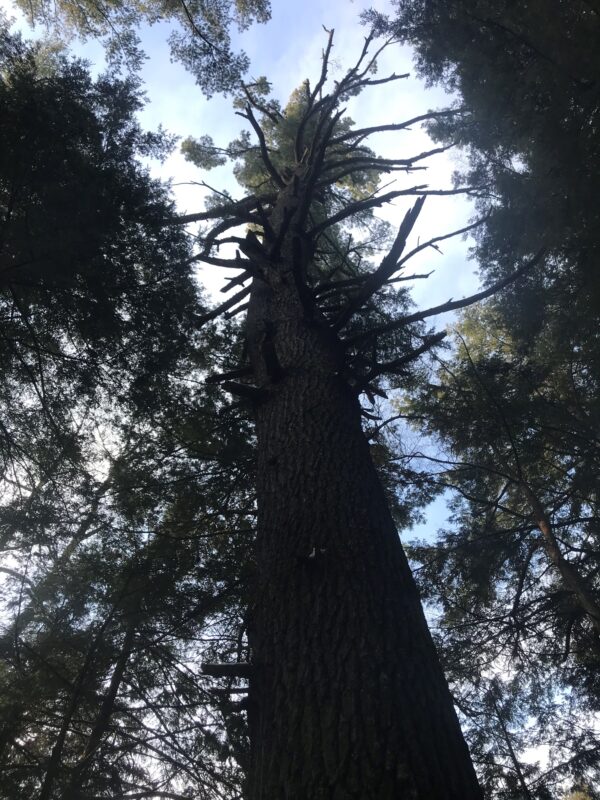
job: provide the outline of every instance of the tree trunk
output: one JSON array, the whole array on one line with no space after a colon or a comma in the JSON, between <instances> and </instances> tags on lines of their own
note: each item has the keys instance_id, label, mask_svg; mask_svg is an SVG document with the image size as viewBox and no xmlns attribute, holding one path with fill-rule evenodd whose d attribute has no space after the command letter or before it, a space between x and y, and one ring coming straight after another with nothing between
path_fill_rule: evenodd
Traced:
<instances>
[{"instance_id":1,"label":"tree trunk","mask_svg":"<svg viewBox=\"0 0 600 800\"><path fill-rule=\"evenodd\" d=\"M562 553L554 532L550 518L544 509L537 496L526 482L522 480L525 492L531 506L534 518L543 537L544 546L549 559L559 573L566 588L573 593L580 607L588 616L595 630L596 635L600 635L600 607L595 596L588 588L578 569L565 558Z\"/></svg>"},{"instance_id":2,"label":"tree trunk","mask_svg":"<svg viewBox=\"0 0 600 800\"><path fill-rule=\"evenodd\" d=\"M257 404L258 472L257 584L249 634L254 669L251 677L249 722L253 754L248 793L249 800L409 800L473 800L481 795L406 559L362 430L358 398L343 376L339 343L318 319L311 319L290 268L285 263L268 285L255 277L247 321L249 350L257 383L267 391Z\"/></svg>"},{"instance_id":3,"label":"tree trunk","mask_svg":"<svg viewBox=\"0 0 600 800\"><path fill-rule=\"evenodd\" d=\"M93 725L83 753L79 761L74 765L68 789L64 793L63 800L79 800L82 796L81 788L94 755L101 744L109 727L115 704L122 682L126 668L132 653L136 630L136 626L139 620L139 614L136 609L136 613L130 613L125 632L125 636L116 660L107 691L101 703L98 715ZM139 606L139 601L135 604Z\"/></svg>"},{"instance_id":4,"label":"tree trunk","mask_svg":"<svg viewBox=\"0 0 600 800\"><path fill-rule=\"evenodd\" d=\"M524 799L525 800L534 800L528 786L521 766L511 740L511 735L505 723L499 706L495 699L492 699L493 707L501 729L503 738L508 750L510 760ZM510 786L507 786L508 791L510 791Z\"/></svg>"}]
</instances>

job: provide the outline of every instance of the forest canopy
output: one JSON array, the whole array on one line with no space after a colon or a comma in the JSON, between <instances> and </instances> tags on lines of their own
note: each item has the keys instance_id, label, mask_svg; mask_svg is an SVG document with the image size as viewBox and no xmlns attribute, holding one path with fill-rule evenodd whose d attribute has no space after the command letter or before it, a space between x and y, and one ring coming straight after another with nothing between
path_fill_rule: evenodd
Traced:
<instances>
[{"instance_id":1,"label":"forest canopy","mask_svg":"<svg viewBox=\"0 0 600 800\"><path fill-rule=\"evenodd\" d=\"M26 41L3 22L0 41L0 452L2 459L0 598L0 797L57 800L225 798L489 800L595 800L600 782L598 436L600 363L597 265L598 31L600 11L592 2L492 3L485 0L403 0L363 13L362 46L355 54L335 52L338 32L322 30L322 58L297 78L290 98L278 97L268 77L254 76L235 30L269 21L268 3L213 2L41 2L17 4L28 18L63 37L101 38L109 54L102 74L52 40ZM167 131L146 132L138 120L146 100L139 76L147 24L169 22L171 51L207 96L226 92L241 130L228 144L209 129L189 130L179 143ZM481 285L463 297L449 287L446 301L415 304L411 287L428 283L424 260L467 234ZM401 97L409 78L401 66L400 45L411 45L419 75L449 92L446 104L403 118ZM181 212L168 185L153 177L151 163L167 158L177 145L186 161L190 184L202 187L203 205ZM455 229L422 213L435 198L450 205L467 198L472 217ZM415 542L409 529L440 496L448 506L448 521ZM348 114L381 90L391 113L365 122ZM437 181L436 157L456 158L454 184ZM405 134L422 126L432 138L413 150ZM207 269L222 279L209 293L200 286ZM237 181L220 186L227 165ZM379 155L383 135L395 144Z\"/></svg>"}]
</instances>

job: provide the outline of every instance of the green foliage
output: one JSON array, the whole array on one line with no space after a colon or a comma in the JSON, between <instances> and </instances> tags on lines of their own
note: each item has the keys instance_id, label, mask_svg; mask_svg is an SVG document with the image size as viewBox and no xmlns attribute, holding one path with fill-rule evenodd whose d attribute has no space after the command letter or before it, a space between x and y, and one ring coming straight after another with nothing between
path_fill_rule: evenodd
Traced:
<instances>
[{"instance_id":1,"label":"green foliage","mask_svg":"<svg viewBox=\"0 0 600 800\"><path fill-rule=\"evenodd\" d=\"M110 75L93 82L82 64L59 55L41 59L39 52L7 36L4 41L1 91L9 123L1 127L0 196L6 225L0 287L4 318L0 399L4 404L2 435L5 465L0 531L8 562L1 585L5 621L0 632L1 682L6 700L0 708L0 757L9 777L0 790L4 797L95 797L158 793L205 797L239 798L249 752L244 710L231 699L230 690L244 690L236 680L222 679L218 685L198 672L200 661L249 662L247 609L254 570L255 478L254 434L245 403L232 400L208 374L240 370L248 351L239 327L229 320L210 325L221 309L205 311L189 273L196 260L238 269L233 284L248 279L218 247L237 242L239 249L266 246L278 192L294 186L295 171L303 178L306 195L304 270L298 279L313 320L339 342L341 369L349 391L367 395L364 411L373 454L399 522L408 524L435 489L423 476L392 460L399 433L379 421L375 398L398 386L416 386L421 375L411 362L429 345L427 329L418 318L372 338L371 329L401 320L411 307L408 292L391 277L403 268L393 259L376 275L372 266L390 251L390 227L373 217L372 197L381 173L411 170L412 161L378 159L364 143L365 134L336 112L347 96L360 90L358 67L316 102L305 82L283 109L270 98L266 80L242 88L237 101L249 122L255 109L265 146L257 147L247 132L223 151L207 135L183 144L187 158L205 170L231 157L247 196L241 201L213 196L199 218L215 224L199 230L200 255L192 255L165 190L140 168L139 156L163 154L168 143L164 136L143 134L134 119L140 103L137 85ZM358 299L357 310L340 323L340 313ZM249 226L245 240L230 236L243 225ZM309 163L316 174L308 181L303 173ZM304 146L295 151L304 122ZM269 268L279 262L275 246Z\"/></svg>"},{"instance_id":2,"label":"green foliage","mask_svg":"<svg viewBox=\"0 0 600 800\"><path fill-rule=\"evenodd\" d=\"M127 2L113 0L17 0L17 4L32 22L39 22L54 29L63 35L73 31L85 37L98 36L106 40L109 55L118 62L123 60L131 66L138 66L143 55L140 51L136 28L142 22L154 23L164 20L173 20L177 25L170 38L171 53L193 74L198 84L207 95L217 92L227 92L237 85L248 66L248 57L243 53L234 53L231 49L230 28L235 25L241 31L254 22L266 22L270 15L269 0L156 0L149 2Z\"/></svg>"},{"instance_id":3,"label":"green foliage","mask_svg":"<svg viewBox=\"0 0 600 800\"><path fill-rule=\"evenodd\" d=\"M0 393L6 421L0 438L5 470L16 466L32 437L45 445L38 455L41 472L53 461L53 447L59 447L67 458L77 458L74 413L104 392L121 402L142 402L142 381L159 402L161 371L175 362L186 338L196 294L186 266L187 244L181 233L163 223L172 215L172 205L163 188L149 178L137 158L164 153L170 142L162 135L142 133L134 117L141 104L136 85L103 76L93 83L82 64L57 56L53 73L37 61L38 52L4 33L0 42L0 96L4 112L0 126L0 204L3 218L1 262L0 300L4 322L0 353L4 379Z\"/></svg>"},{"instance_id":4,"label":"green foliage","mask_svg":"<svg viewBox=\"0 0 600 800\"><path fill-rule=\"evenodd\" d=\"M181 791L234 793L241 776L231 748L242 762L245 741L238 710L227 715L232 734L227 746L214 721L220 719L219 702L207 703L207 690L188 665L216 649L209 632L218 630L219 656L241 657L244 599L253 538L252 433L247 421L216 388L196 389L208 369L227 368L240 343L236 328L208 329L200 342L195 323L203 304L191 276L187 236L173 222L173 207L165 188L148 177L139 157L163 154L171 144L166 136L142 133L134 116L141 104L136 84L106 75L93 82L84 65L60 55L40 61L39 50L4 32L0 44L0 203L3 222L0 260L1 358L3 377L0 387L2 475L0 599L2 603L0 738L1 798L65 795L120 796L158 780ZM217 778L212 765L217 757L225 760Z\"/></svg>"},{"instance_id":5,"label":"green foliage","mask_svg":"<svg viewBox=\"0 0 600 800\"><path fill-rule=\"evenodd\" d=\"M532 785L556 782L563 769L577 775L597 774L597 737L588 711L598 708L598 634L595 625L550 552L547 539L542 535L532 495L550 520L562 557L573 567L588 592L598 598L598 474L600 453L595 432L599 420L597 366L590 370L590 350L553 349L551 362L547 357L547 342L541 337L525 344L503 320L496 302L467 314L459 328L456 351L451 360L441 362L436 379L415 394L405 411L440 442L449 455L433 480L457 492L452 503L452 527L440 532L435 548L425 544L413 548L412 556L423 565L419 574L423 592L440 607L442 647L462 692L474 684L476 697L482 689L478 674L492 668L522 676L514 702L529 719L531 743L549 742L551 763L561 766L547 778L538 775ZM578 735L569 726L568 719L578 719Z\"/></svg>"},{"instance_id":6,"label":"green foliage","mask_svg":"<svg viewBox=\"0 0 600 800\"><path fill-rule=\"evenodd\" d=\"M600 66L597 44L600 16L593 4L558 0L522 3L455 0L449 3L432 0L398 2L398 16L392 23L399 35L416 47L418 69L429 81L440 81L457 93L467 115L442 119L431 126L431 132L442 141L454 141L466 150L471 165L462 179L487 189L480 201L481 210L491 214L480 233L476 253L487 281L511 269L519 258L545 245L553 261L554 275L548 275L547 291L571 292L571 301L581 301L582 313L591 301L597 314L599 293L595 268L600 251L598 207L588 199L598 195L599 151L596 119L600 93L596 79ZM509 299L520 318L546 305L546 297L538 298L536 303L514 291Z\"/></svg>"},{"instance_id":7,"label":"green foliage","mask_svg":"<svg viewBox=\"0 0 600 800\"><path fill-rule=\"evenodd\" d=\"M226 157L220 153L214 145L213 139L208 135L204 135L196 139L189 137L184 140L181 145L181 152L187 160L199 168L209 170L226 163Z\"/></svg>"},{"instance_id":8,"label":"green foliage","mask_svg":"<svg viewBox=\"0 0 600 800\"><path fill-rule=\"evenodd\" d=\"M283 110L277 101L269 98L271 88L266 78L262 77L251 85L244 87L244 92L237 95L233 104L241 109L245 108L249 99L264 110L261 116L261 127L265 136L265 141L274 166L285 174L286 170L292 169L296 162L295 145L297 131L307 107L311 91L309 81L305 80L291 95ZM241 186L250 191L258 191L268 178L258 145L250 147L244 132L241 137L230 144L228 150L232 157L238 160L235 170L236 177ZM327 196L321 199L321 203L331 210L336 192L344 191L344 200L364 198L376 191L382 171L366 169L332 180L325 189ZM352 147L345 143L328 147L328 159L343 161L350 153L368 159L375 158L374 152L364 145ZM335 136L342 136L350 131L355 124L350 117L342 117L336 123L334 130ZM317 125L317 118L311 118L305 131L305 138L310 141Z\"/></svg>"}]
</instances>

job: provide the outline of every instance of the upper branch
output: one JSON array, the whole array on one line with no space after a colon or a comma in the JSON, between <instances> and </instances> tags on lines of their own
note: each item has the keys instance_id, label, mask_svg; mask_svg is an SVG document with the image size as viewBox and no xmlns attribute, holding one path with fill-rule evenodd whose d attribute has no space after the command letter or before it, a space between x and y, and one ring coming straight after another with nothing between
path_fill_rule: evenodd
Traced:
<instances>
[{"instance_id":1,"label":"upper branch","mask_svg":"<svg viewBox=\"0 0 600 800\"><path fill-rule=\"evenodd\" d=\"M275 124L279 124L284 118L283 114L276 108L270 108L265 104L260 102L250 91L250 87L246 84L242 82L242 89L247 99L248 103L267 117Z\"/></svg>"},{"instance_id":2,"label":"upper branch","mask_svg":"<svg viewBox=\"0 0 600 800\"><path fill-rule=\"evenodd\" d=\"M385 283L397 269L397 263L406 243L407 239L415 224L425 201L425 197L420 197L412 208L406 214L400 226L398 233L388 254L384 257L379 266L366 280L360 290L347 304L333 324L334 330L340 330L350 319Z\"/></svg>"},{"instance_id":3,"label":"upper branch","mask_svg":"<svg viewBox=\"0 0 600 800\"><path fill-rule=\"evenodd\" d=\"M259 140L261 156L263 162L268 172L276 186L283 188L285 184L282 178L277 171L272 162L269 155L263 130L257 121L252 111L252 107L248 104L245 109L245 113L237 112L238 115L248 119L254 130Z\"/></svg>"},{"instance_id":4,"label":"upper branch","mask_svg":"<svg viewBox=\"0 0 600 800\"><path fill-rule=\"evenodd\" d=\"M464 113L465 108L459 108L422 114L400 123L395 123L368 127L347 132L332 139L331 144L333 145L356 140L362 141L372 134L381 132L406 130L412 125L422 122L442 118L448 116Z\"/></svg>"},{"instance_id":5,"label":"upper branch","mask_svg":"<svg viewBox=\"0 0 600 800\"><path fill-rule=\"evenodd\" d=\"M196 323L198 328L202 327L203 325L219 316L230 309L247 296L248 296L252 287L245 287L238 292L226 301L205 314L197 317Z\"/></svg>"},{"instance_id":6,"label":"upper branch","mask_svg":"<svg viewBox=\"0 0 600 800\"><path fill-rule=\"evenodd\" d=\"M409 364L441 342L447 335L446 331L443 331L424 337L423 342L420 346L391 361L382 363L376 363L364 377L361 386L366 386L373 380L381 375L388 373L396 373L400 372Z\"/></svg>"},{"instance_id":7,"label":"upper branch","mask_svg":"<svg viewBox=\"0 0 600 800\"><path fill-rule=\"evenodd\" d=\"M454 230L448 233L433 237L417 246L410 251L403 257L399 261L397 265L399 269L418 253L430 247L440 252L437 243L457 236L468 232L483 224L490 217L487 215L459 229Z\"/></svg>"},{"instance_id":8,"label":"upper branch","mask_svg":"<svg viewBox=\"0 0 600 800\"><path fill-rule=\"evenodd\" d=\"M266 204L274 202L276 198L276 193L267 193L259 195L251 195L236 201L233 200L229 203L225 203L208 210L180 216L168 221L168 224L183 225L201 221L207 221L229 217L234 217L238 219L240 224L248 221L248 215L252 210L257 208L259 204Z\"/></svg>"},{"instance_id":9,"label":"upper branch","mask_svg":"<svg viewBox=\"0 0 600 800\"><path fill-rule=\"evenodd\" d=\"M319 184L337 181L346 176L358 171L373 170L386 173L404 170L408 172L416 169L413 165L431 156L444 152L453 147L455 143L431 149L405 159L389 159L366 155L347 158L340 158L336 160L327 162L323 166L322 172L339 169L338 173L323 180ZM420 167L421 170L427 167Z\"/></svg>"},{"instance_id":10,"label":"upper branch","mask_svg":"<svg viewBox=\"0 0 600 800\"><path fill-rule=\"evenodd\" d=\"M329 31L328 40L322 59L322 67L320 76L315 87L308 97L307 106L298 127L295 139L294 148L296 161L299 163L303 159L304 141L304 133L308 122L314 112L315 101L324 86L327 76L329 59L333 43L334 29Z\"/></svg>"},{"instance_id":11,"label":"upper branch","mask_svg":"<svg viewBox=\"0 0 600 800\"><path fill-rule=\"evenodd\" d=\"M402 317L398 319L348 338L344 343L348 346L352 346L376 336L388 333L402 328L411 323L423 320L431 316L467 307L496 293L515 281L527 272L540 261L546 251L542 248L536 255L511 274L484 290L461 300L457 301L450 300L445 303L426 310Z\"/></svg>"},{"instance_id":12,"label":"upper branch","mask_svg":"<svg viewBox=\"0 0 600 800\"><path fill-rule=\"evenodd\" d=\"M364 200L352 203L314 227L310 232L310 236L316 236L326 229L349 217L364 211L381 206L398 197L419 195L424 196L434 195L438 196L462 194L470 194L482 188L477 186L459 187L455 189L441 190L428 189L427 183L400 190L395 190L382 195L374 196Z\"/></svg>"}]
</instances>

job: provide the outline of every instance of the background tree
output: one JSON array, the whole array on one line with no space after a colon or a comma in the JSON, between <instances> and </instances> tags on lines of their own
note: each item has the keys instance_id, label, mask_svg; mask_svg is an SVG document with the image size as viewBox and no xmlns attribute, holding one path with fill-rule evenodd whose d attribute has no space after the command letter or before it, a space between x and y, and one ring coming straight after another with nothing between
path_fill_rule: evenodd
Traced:
<instances>
[{"instance_id":1,"label":"background tree","mask_svg":"<svg viewBox=\"0 0 600 800\"><path fill-rule=\"evenodd\" d=\"M18 470L17 458L40 424L45 425L43 436L48 446L67 430L76 430L75 411L89 399L111 390L115 399L139 399L148 388L160 392L160 384L152 385L161 363L175 362L188 334L197 294L190 277L186 239L163 224L174 210L162 186L148 177L137 158L164 155L170 143L163 135L143 134L134 117L141 104L137 86L105 76L93 83L82 64L57 57L53 65L43 60L40 48L31 48L2 31L0 89L4 111L1 127L0 200L2 212L2 249L0 253L0 283L4 321L1 349L5 414L2 441L5 468Z\"/></svg>"},{"instance_id":2,"label":"background tree","mask_svg":"<svg viewBox=\"0 0 600 800\"><path fill-rule=\"evenodd\" d=\"M439 605L446 663L458 685L459 706L468 716L483 702L489 690L484 675L492 670L504 677L504 692L523 721L525 736L521 750L544 743L550 746L549 768L530 773L529 787L533 798L544 790L557 791L565 774L594 782L598 767L598 743L593 711L597 706L598 615L597 554L597 441L592 429L597 400L593 377L573 355L561 364L555 351L551 369L543 369L544 361L534 356L547 345L542 339L523 351L500 322L496 308L492 305L468 313L460 326L455 357L440 362L438 374L408 403L407 416L441 442L443 450L437 455L434 482L458 492L452 503L452 526L440 532L435 547L422 543L410 552L421 563L420 580L424 593ZM494 717L478 715L476 758L483 755ZM495 762L507 761L496 749Z\"/></svg>"},{"instance_id":3,"label":"background tree","mask_svg":"<svg viewBox=\"0 0 600 800\"><path fill-rule=\"evenodd\" d=\"M597 207L587 199L596 195L598 144L595 128L598 100L598 56L596 44L600 19L597 4L580 0L573 2L492 3L485 0L453 0L447 4L435 0L401 0L395 4L398 15L387 22L400 37L415 46L418 70L430 82L439 82L458 95L457 100L464 108L465 114L436 120L429 129L438 137L461 144L470 160L467 174L490 188L488 196L479 201L492 214L480 231L479 256L489 272L510 266L515 254L536 250L542 240L551 252L580 266L580 277L590 280L597 253Z\"/></svg>"},{"instance_id":4,"label":"background tree","mask_svg":"<svg viewBox=\"0 0 600 800\"><path fill-rule=\"evenodd\" d=\"M46 397L56 397L57 420L76 444L76 463L57 480L39 483L29 466L45 452L46 435L35 435L21 461L14 497L6 504L13 564L5 572L14 590L6 597L14 612L1 643L8 656L3 680L9 697L2 738L11 772L10 792L67 797L145 794L238 796L242 767L248 766L248 796L355 796L478 797L479 792L367 440L382 435L373 401L391 387L411 385L411 364L443 339L422 323L431 315L463 306L476 298L413 312L400 274L410 257L446 237L406 246L426 194L455 194L419 184L377 191L380 173L413 173L430 153L381 160L364 144L369 134L456 114L448 111L376 128L357 129L343 115L343 102L366 87L398 78L375 78L370 36L358 63L326 93L330 38L316 86L304 83L284 110L268 98L264 81L242 87L238 105L259 143L244 135L224 152L237 159L244 198L211 197L207 210L175 220L163 190L146 178L134 159L144 138L127 113L112 115L112 99L101 105L83 73L71 107L69 91L38 106L51 112L64 103L92 127L90 141L67 136L55 119L48 131L44 170L56 153L74 168L69 200L76 203L82 187L123 176L124 186L156 201L111 206L116 215L95 228L98 243L79 260L69 253L70 239L88 244L86 216L69 229L66 196L46 194L51 175L26 197L17 214L8 163L6 219L13 227L8 266L41 262L54 239L39 213L32 241L45 243L30 255L29 215L49 202L54 229L67 230L66 251L34 278L36 288L56 285L66 263L65 304L85 282L68 324L47 314L47 298L31 300L44 326L28 330L35 360L29 363L12 347L23 397L39 403L45 425L52 426ZM236 293L216 308L198 308L188 269L196 261L234 270L226 288ZM89 371L50 377L38 340L52 330L64 356L95 342ZM95 277L114 315L107 331L91 311L89 337L78 314L96 292L87 265L103 265ZM395 235L371 217L374 208L402 196L418 197ZM205 137L185 144L196 163L219 161L223 154ZM208 223L197 236L201 251L192 257L177 230L194 220ZM39 61L24 53L14 63L29 74L22 87L38 86ZM531 269L532 259L476 297L484 297ZM129 147L111 172L102 157L122 142ZM241 708L230 697L248 693L250 752ZM245 313L242 335L215 319ZM251 409L256 421L257 459L251 458L252 435L243 406ZM113 243L127 280L116 280L109 254ZM64 61L48 76L51 87L68 71ZM216 686L196 671L203 654L206 674L221 679ZM257 545L252 538L257 500ZM175 330L176 346L163 345ZM109 184L107 197L123 196ZM25 443L26 418L18 422Z\"/></svg>"},{"instance_id":5,"label":"background tree","mask_svg":"<svg viewBox=\"0 0 600 800\"><path fill-rule=\"evenodd\" d=\"M514 333L524 340L555 335L555 347L574 350L596 332L598 312L598 207L588 199L598 195L598 138L596 128L599 97L597 40L600 17L595 2L490 3L485 0L454 0L448 4L431 0L397 2L397 16L387 22L397 34L416 48L418 71L431 82L438 81L458 95L457 102L464 109L461 115L441 117L430 124L430 132L442 142L453 142L463 147L468 160L458 179L486 188L477 198L478 211L489 218L474 232L477 240L474 252L485 282L510 272L518 259L535 252L543 244L547 249L546 267L530 274L526 281L504 295L504 315Z\"/></svg>"},{"instance_id":6,"label":"background tree","mask_svg":"<svg viewBox=\"0 0 600 800\"><path fill-rule=\"evenodd\" d=\"M256 588L253 542L254 494L251 432L237 404L224 399L218 376L199 393L193 389L209 371L230 373L246 355L233 324L215 330L211 321L242 299L205 311L189 277L194 261L230 266L211 251L239 221L253 226L239 248L256 247L253 258L232 260L239 270L228 287L242 284L266 245L276 223L288 261L270 252L272 276L291 267L288 236L300 228L273 216L295 185L294 175L270 162L278 134L266 138L252 111L270 110L251 90L245 113L257 133L268 195L227 202L198 216L218 220L217 228L203 234L203 252L191 257L165 192L138 166L137 155L164 151L160 139L142 134L132 116L139 104L135 85L106 76L93 83L82 64L49 57L5 35L2 79L10 123L3 129L7 156L3 164L5 309L7 319L3 391L7 405L18 396L23 413L7 410L4 530L7 622L1 638L3 657L2 751L6 774L5 796L74 797L147 794L239 796L240 768L250 759L242 710L231 701L248 672L249 642L268 635L270 622L247 612L249 571ZM383 286L401 266L395 260L417 214L411 210L390 257L371 284L365 258L384 242L384 228L371 221L369 211L386 200L374 191L377 172L412 168L425 154L396 162L380 160L360 144L367 134L335 119L339 99L373 81L366 46L360 63L331 98L317 96L326 78L326 62L316 93L306 85L289 110L299 149L303 135L316 156L303 155L295 169L317 171L304 188L304 223L320 253L311 256L305 292L316 292L315 308L335 322L354 294L357 310L370 304L372 324L390 321L390 312L407 306L406 292ZM359 390L376 391L379 374L399 370L440 339L403 323L377 351L370 344L366 362L357 342L350 348L362 371L337 378L316 370L346 414L367 477L385 507L360 426ZM448 727L440 737L462 760L453 759L456 785L478 790L390 516L379 509L374 531L387 542L373 565L392 555L407 585L396 602L411 618L422 648L414 657L428 665L432 706ZM409 750L411 726L402 732L410 772L371 775L367 759L352 779L359 788L395 794L397 780L429 790L432 781ZM321 542L309 542L319 527L290 509L303 537L281 556L307 581L314 580L313 559L329 561ZM269 715L268 694L253 685L249 702L254 753L249 765L253 792L262 792L257 764L270 742L253 727L252 714ZM347 685L356 700L380 684L384 638L368 683L358 677L369 648L361 649ZM342 731L346 752L340 764L353 756L355 730L385 759L359 708ZM313 793L333 780L332 764L304 751ZM353 214L371 226L375 238L370 244L344 237L336 224ZM374 611L363 602L365 632L374 630L370 617L390 601L372 581ZM196 665L211 656L229 664L205 669L223 677L218 686L199 677ZM33 164L21 143L33 124L40 139ZM301 697L279 695L277 708L301 710ZM356 540L349 562L364 563L358 550L365 532L354 524ZM246 151L249 180L256 169L255 146ZM301 689L296 662L280 660ZM306 798L305 786L297 780L289 789ZM380 305L368 302L379 290L388 295ZM348 662L347 648L336 648L333 657ZM343 499L350 491L343 481L336 490ZM327 693L337 684L330 679L319 688ZM414 187L386 197L420 193ZM380 724L387 728L383 695ZM333 723L326 736L339 738ZM391 681L397 685L409 663Z\"/></svg>"},{"instance_id":7,"label":"background tree","mask_svg":"<svg viewBox=\"0 0 600 800\"><path fill-rule=\"evenodd\" d=\"M249 65L248 57L242 52L238 54L231 50L230 28L235 25L241 31L254 22L266 22L270 16L270 0L154 0L150 2L125 2L118 0L16 0L17 5L32 23L42 23L63 35L75 32L85 37L100 37L105 40L108 50L117 61L128 63L135 67L143 56L136 31L141 22L155 23L164 20L174 21L177 25L170 36L171 52L194 76L202 91L209 96L215 92L227 92L239 84Z\"/></svg>"},{"instance_id":8,"label":"background tree","mask_svg":"<svg viewBox=\"0 0 600 800\"><path fill-rule=\"evenodd\" d=\"M0 89L4 112L1 123L0 201L2 209L1 298L3 322L2 347L2 592L3 608L0 734L3 797L74 797L190 789L199 796L238 792L240 777L229 750L239 742L239 763L244 759L239 710L229 709L230 746L224 744L218 694L213 701L192 668L218 631L222 652L241 653L237 634L243 612L242 587L252 533L252 490L248 488L250 434L247 425L216 388L208 387L201 398L194 388L210 366L228 361L221 335L205 329L202 348L194 332L203 304L192 276L189 246L179 227L167 225L174 211L165 188L149 177L138 158L166 153L170 141L141 131L134 116L141 104L137 85L106 75L93 82L82 63L51 55L2 31Z\"/></svg>"}]
</instances>

